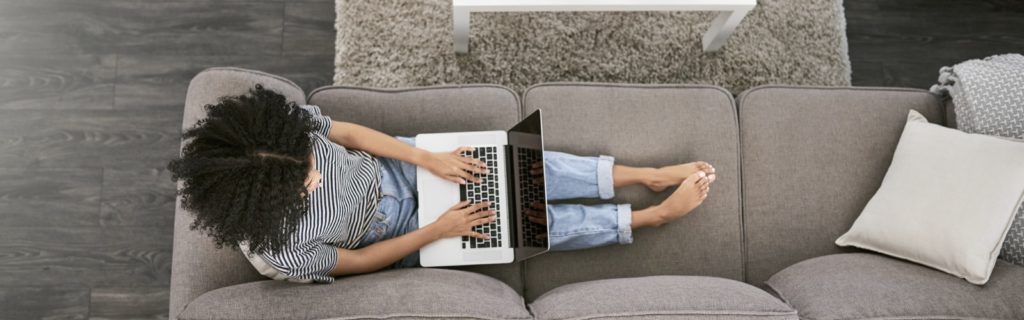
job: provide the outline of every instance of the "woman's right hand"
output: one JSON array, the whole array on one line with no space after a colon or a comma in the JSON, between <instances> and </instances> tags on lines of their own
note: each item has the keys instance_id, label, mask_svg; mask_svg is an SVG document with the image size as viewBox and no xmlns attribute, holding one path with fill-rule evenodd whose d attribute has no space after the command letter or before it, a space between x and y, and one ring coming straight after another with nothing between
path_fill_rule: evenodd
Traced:
<instances>
[{"instance_id":1,"label":"woman's right hand","mask_svg":"<svg viewBox=\"0 0 1024 320\"><path fill-rule=\"evenodd\" d=\"M489 207L489 202L483 202L471 205L469 201L462 201L451 208L430 225L435 230L435 234L438 239L461 236L469 236L484 239L489 239L489 236L473 231L473 227L496 221L496 213L492 210L484 210Z\"/></svg>"}]
</instances>

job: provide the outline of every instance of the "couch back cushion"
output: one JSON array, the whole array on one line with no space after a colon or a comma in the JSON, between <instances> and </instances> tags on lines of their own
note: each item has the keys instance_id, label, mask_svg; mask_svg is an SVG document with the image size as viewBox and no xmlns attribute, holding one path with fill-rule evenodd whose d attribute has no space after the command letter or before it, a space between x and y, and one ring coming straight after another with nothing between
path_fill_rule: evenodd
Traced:
<instances>
[{"instance_id":1,"label":"couch back cushion","mask_svg":"<svg viewBox=\"0 0 1024 320\"><path fill-rule=\"evenodd\" d=\"M944 124L946 111L939 97L922 90L886 88L837 88L765 86L748 90L739 96L738 101L743 173L743 205L747 282L760 286L773 274L793 264L809 258L854 250L840 248L834 244L835 239L848 230L878 188L889 166L910 109L920 111L930 122Z\"/></svg>"},{"instance_id":2,"label":"couch back cushion","mask_svg":"<svg viewBox=\"0 0 1024 320\"><path fill-rule=\"evenodd\" d=\"M351 122L372 128L388 134L413 137L420 133L497 130L504 130L514 125L521 117L519 98L513 91L504 87L489 85L458 85L400 89L376 89L340 86L323 87L312 92L309 97L309 103L320 107L322 112L336 121ZM505 264L454 268L489 275L507 284L518 292L522 292L521 264Z\"/></svg>"},{"instance_id":3,"label":"couch back cushion","mask_svg":"<svg viewBox=\"0 0 1024 320\"><path fill-rule=\"evenodd\" d=\"M572 252L551 252L525 261L525 296L529 301L562 284L601 279L658 275L694 275L713 276L742 280L741 230L739 185L738 129L732 96L724 89L708 86L666 85L630 85L552 83L533 86L524 93L524 113L528 114L542 108L546 148L581 155L614 155L618 164L653 167L702 160L714 165L719 175L703 205L685 217L661 227L634 231L634 243ZM670 194L674 188L655 194L640 185L617 189L614 203L630 203L635 210L658 203Z\"/></svg>"}]
</instances>

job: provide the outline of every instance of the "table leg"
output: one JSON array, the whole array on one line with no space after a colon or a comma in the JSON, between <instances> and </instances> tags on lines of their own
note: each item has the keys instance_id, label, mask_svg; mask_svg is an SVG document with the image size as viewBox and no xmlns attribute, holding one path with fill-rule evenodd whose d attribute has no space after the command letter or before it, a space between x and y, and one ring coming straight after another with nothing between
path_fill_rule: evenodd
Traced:
<instances>
[{"instance_id":1,"label":"table leg","mask_svg":"<svg viewBox=\"0 0 1024 320\"><path fill-rule=\"evenodd\" d=\"M456 53L467 53L469 48L470 14L469 9L453 7L453 29L454 45Z\"/></svg>"},{"instance_id":2,"label":"table leg","mask_svg":"<svg viewBox=\"0 0 1024 320\"><path fill-rule=\"evenodd\" d=\"M720 49L726 42L729 37L734 31L736 27L749 11L749 9L743 9L739 10L720 12L718 16L714 19L706 33L704 34L702 43L704 51L708 52Z\"/></svg>"}]
</instances>

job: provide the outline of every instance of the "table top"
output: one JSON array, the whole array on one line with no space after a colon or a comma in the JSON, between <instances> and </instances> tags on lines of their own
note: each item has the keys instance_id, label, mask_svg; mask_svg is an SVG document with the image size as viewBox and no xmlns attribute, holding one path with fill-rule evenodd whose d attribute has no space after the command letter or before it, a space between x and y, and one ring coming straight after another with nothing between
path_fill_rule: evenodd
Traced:
<instances>
[{"instance_id":1,"label":"table top","mask_svg":"<svg viewBox=\"0 0 1024 320\"><path fill-rule=\"evenodd\" d=\"M756 0L453 0L454 7L471 9L473 11L648 11L671 10L698 10L705 11L743 9L748 9L756 6Z\"/></svg>"}]
</instances>

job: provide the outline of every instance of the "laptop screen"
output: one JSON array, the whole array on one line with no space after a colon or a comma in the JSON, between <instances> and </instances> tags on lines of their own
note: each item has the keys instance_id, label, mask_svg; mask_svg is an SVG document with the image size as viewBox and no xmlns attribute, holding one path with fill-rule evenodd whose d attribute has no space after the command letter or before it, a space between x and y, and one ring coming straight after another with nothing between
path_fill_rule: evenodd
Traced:
<instances>
[{"instance_id":1,"label":"laptop screen","mask_svg":"<svg viewBox=\"0 0 1024 320\"><path fill-rule=\"evenodd\" d=\"M515 256L517 260L525 259L548 250L547 227L547 218L543 157L543 146L541 118L541 111L537 110L508 131L508 141L511 153L511 164L513 169L514 195L515 217L514 223L516 238L512 243L516 250Z\"/></svg>"}]
</instances>

